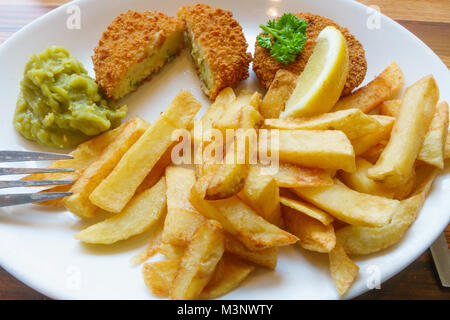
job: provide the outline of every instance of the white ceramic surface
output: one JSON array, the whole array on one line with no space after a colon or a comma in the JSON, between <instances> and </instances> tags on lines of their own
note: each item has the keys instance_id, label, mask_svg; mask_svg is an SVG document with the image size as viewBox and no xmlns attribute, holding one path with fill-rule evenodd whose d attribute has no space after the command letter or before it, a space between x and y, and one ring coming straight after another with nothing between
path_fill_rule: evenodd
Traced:
<instances>
[{"instance_id":1,"label":"white ceramic surface","mask_svg":"<svg viewBox=\"0 0 450 320\"><path fill-rule=\"evenodd\" d=\"M0 265L23 282L50 297L64 299L156 299L147 289L142 279L140 267L131 267L128 260L146 244L145 234L115 246L108 247L80 245L72 236L86 225L68 212L45 209L36 204L0 209ZM93 1L78 1L63 6L38 19L15 34L0 47L0 87L2 92L0 126L0 149L21 150L46 150L36 144L25 140L14 130L11 122L24 66L29 54L39 52L49 45L62 45L83 63L93 77L91 56L101 34L114 17L127 10L159 10L174 16L180 4L195 4L197 1L153 0L97 0ZM270 15L292 12L308 11L328 17L347 27L364 44L368 66L365 84L393 60L397 61L404 71L407 86L430 72L434 75L440 87L442 100L450 101L450 71L429 48L411 33L387 17L381 16L379 29L367 28L367 22L374 13L361 4L348 0L311 1L303 0L219 0L206 2L232 11L242 26L252 51L259 24L264 23ZM228 299L334 299L338 297L328 271L328 259L326 255L300 251L296 246L281 250L276 271L257 270L240 287L224 297ZM356 260L361 269L357 280L345 298L354 297L366 291L378 275L383 282L404 268L424 252L450 221L450 175L447 169L436 181L418 219L399 244L388 250ZM207 101L199 89L199 81L186 51L149 82L125 99L130 111L128 116L137 115L152 121L169 103L181 87L190 90L206 107ZM81 9L81 30L71 30L65 26L74 3ZM238 87L259 88L251 71L252 77Z\"/></svg>"}]
</instances>

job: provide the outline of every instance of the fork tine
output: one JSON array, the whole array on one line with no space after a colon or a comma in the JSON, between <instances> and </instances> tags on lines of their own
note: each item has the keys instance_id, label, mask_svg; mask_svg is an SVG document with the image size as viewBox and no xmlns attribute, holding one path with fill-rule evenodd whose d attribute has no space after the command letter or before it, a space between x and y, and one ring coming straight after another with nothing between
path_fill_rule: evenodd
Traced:
<instances>
[{"instance_id":1,"label":"fork tine","mask_svg":"<svg viewBox=\"0 0 450 320\"><path fill-rule=\"evenodd\" d=\"M73 194L70 192L45 192L41 193L37 193L15 194L8 194L0 195L0 207L12 206L21 204L32 203L49 200L55 199L71 195Z\"/></svg>"},{"instance_id":2,"label":"fork tine","mask_svg":"<svg viewBox=\"0 0 450 320\"><path fill-rule=\"evenodd\" d=\"M0 181L0 189L4 188L19 187L44 186L53 185L59 185L72 184L73 182L74 181L64 180L18 180L16 181Z\"/></svg>"},{"instance_id":3,"label":"fork tine","mask_svg":"<svg viewBox=\"0 0 450 320\"><path fill-rule=\"evenodd\" d=\"M49 168L0 168L0 175L7 175L22 174L43 173L57 173L72 172L76 171L73 169L69 169Z\"/></svg>"},{"instance_id":4,"label":"fork tine","mask_svg":"<svg viewBox=\"0 0 450 320\"><path fill-rule=\"evenodd\" d=\"M31 161L52 160L67 159L73 159L72 155L53 153L40 152L24 151L0 151L0 162L8 162Z\"/></svg>"}]
</instances>

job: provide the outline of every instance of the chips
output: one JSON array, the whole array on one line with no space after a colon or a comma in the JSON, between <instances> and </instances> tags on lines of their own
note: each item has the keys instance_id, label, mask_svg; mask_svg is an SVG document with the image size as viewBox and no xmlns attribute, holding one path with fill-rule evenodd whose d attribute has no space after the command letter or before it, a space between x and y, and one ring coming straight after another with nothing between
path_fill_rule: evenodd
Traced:
<instances>
[{"instance_id":1,"label":"chips","mask_svg":"<svg viewBox=\"0 0 450 320\"><path fill-rule=\"evenodd\" d=\"M91 194L89 198L93 204L105 210L116 213L121 211L134 194L136 190L141 183L167 149L172 145L171 135L177 129L186 128L190 126L195 115L201 107L200 103L186 90L181 90L171 104L140 138L127 152L105 180L103 180Z\"/></svg>"},{"instance_id":2,"label":"chips","mask_svg":"<svg viewBox=\"0 0 450 320\"><path fill-rule=\"evenodd\" d=\"M371 149L371 148L384 141L389 139L395 120L393 117L383 116L371 116L374 118L381 124L381 129L373 133L369 134L356 138L351 141L355 154L356 155L360 155Z\"/></svg>"},{"instance_id":3,"label":"chips","mask_svg":"<svg viewBox=\"0 0 450 320\"><path fill-rule=\"evenodd\" d=\"M259 141L259 149L263 146L270 146L271 153L278 153L280 161L293 163L298 165L310 167L323 168L340 169L351 172L355 171L355 156L352 145L346 136L340 131L334 130L279 130L278 146L273 146L266 138L261 135Z\"/></svg>"},{"instance_id":4,"label":"chips","mask_svg":"<svg viewBox=\"0 0 450 320\"><path fill-rule=\"evenodd\" d=\"M275 180L272 176L262 175L261 169L255 166L251 166L243 188L238 195L239 198L254 209L259 215L272 224L279 225L281 224L281 218L279 194L279 188Z\"/></svg>"},{"instance_id":5,"label":"chips","mask_svg":"<svg viewBox=\"0 0 450 320\"><path fill-rule=\"evenodd\" d=\"M273 270L276 266L277 262L278 251L278 247L273 247L254 251L249 249L238 240L230 234L226 234L225 239L225 251L233 254L244 260L251 262L260 266L268 268Z\"/></svg>"},{"instance_id":6,"label":"chips","mask_svg":"<svg viewBox=\"0 0 450 320\"><path fill-rule=\"evenodd\" d=\"M297 238L289 233L266 221L241 201L235 196L225 199L212 201L204 200L202 196L204 189L202 191L202 183L198 183L192 188L189 200L194 207L207 218L219 221L223 227L225 231L237 237L245 246L251 250L258 250L278 246L288 245L296 242Z\"/></svg>"},{"instance_id":7,"label":"chips","mask_svg":"<svg viewBox=\"0 0 450 320\"><path fill-rule=\"evenodd\" d=\"M338 101L333 109L335 111L347 109L358 108L367 113L376 107L381 103L386 100L399 90L403 86L404 80L402 71L398 65L393 61L385 70L372 81L365 86L348 95L343 97Z\"/></svg>"},{"instance_id":8,"label":"chips","mask_svg":"<svg viewBox=\"0 0 450 320\"><path fill-rule=\"evenodd\" d=\"M285 206L291 208L304 214L314 219L319 221L326 226L333 222L334 218L327 213L316 207L308 203L295 199L283 196L280 199L280 203Z\"/></svg>"},{"instance_id":9,"label":"chips","mask_svg":"<svg viewBox=\"0 0 450 320\"><path fill-rule=\"evenodd\" d=\"M381 115L391 116L393 117L397 117L401 106L401 100L397 99L393 100L387 100L380 104L379 109Z\"/></svg>"},{"instance_id":10,"label":"chips","mask_svg":"<svg viewBox=\"0 0 450 320\"><path fill-rule=\"evenodd\" d=\"M283 110L284 112L285 105L290 96L294 90L296 85L297 76L287 70L281 69L276 72L276 73L274 78L262 102L259 110L264 118L278 118Z\"/></svg>"},{"instance_id":11,"label":"chips","mask_svg":"<svg viewBox=\"0 0 450 320\"><path fill-rule=\"evenodd\" d=\"M122 131L105 149L99 159L90 164L83 172L73 185L70 190L73 194L65 198L64 205L69 211L83 218L89 218L93 217L98 209L95 205L90 202L89 197L92 192L108 175L114 168L123 156L128 150L139 138L149 126L148 122L136 117L121 125L124 126Z\"/></svg>"},{"instance_id":12,"label":"chips","mask_svg":"<svg viewBox=\"0 0 450 320\"><path fill-rule=\"evenodd\" d=\"M359 267L348 257L343 247L337 242L333 250L329 254L330 272L336 288L340 296L344 295L348 290L356 278L359 271Z\"/></svg>"},{"instance_id":13,"label":"chips","mask_svg":"<svg viewBox=\"0 0 450 320\"><path fill-rule=\"evenodd\" d=\"M382 127L375 117L368 116L358 109L348 109L350 110L345 110L328 113L313 117L297 118L267 119L264 122L264 126L271 129L290 130L339 130L345 133L348 139L352 139L376 132Z\"/></svg>"},{"instance_id":14,"label":"chips","mask_svg":"<svg viewBox=\"0 0 450 320\"><path fill-rule=\"evenodd\" d=\"M168 167L166 171L167 197L167 215L165 220L162 238L163 242L178 245L185 245L191 240L193 235L201 224L205 221L204 217L192 206L188 200L190 191L195 182L195 174L193 170L181 167Z\"/></svg>"},{"instance_id":15,"label":"chips","mask_svg":"<svg viewBox=\"0 0 450 320\"><path fill-rule=\"evenodd\" d=\"M444 169L444 157L449 121L449 108L447 102L441 102L436 105L436 110L425 138L417 159L441 169Z\"/></svg>"},{"instance_id":16,"label":"chips","mask_svg":"<svg viewBox=\"0 0 450 320\"><path fill-rule=\"evenodd\" d=\"M255 268L254 266L233 256L228 254L224 254L222 258L223 263L222 272L217 277L214 281L210 281L206 287L205 287L200 295L200 299L213 299L224 295L238 286Z\"/></svg>"},{"instance_id":17,"label":"chips","mask_svg":"<svg viewBox=\"0 0 450 320\"><path fill-rule=\"evenodd\" d=\"M382 180L387 185L394 187L399 187L406 183L410 176L414 166L415 161L419 153L436 108L436 104L439 97L439 91L432 76L428 76L423 78L408 88L403 96L402 105L397 119L392 130L391 138L376 164L368 172L369 178L376 180Z\"/></svg>"},{"instance_id":18,"label":"chips","mask_svg":"<svg viewBox=\"0 0 450 320\"><path fill-rule=\"evenodd\" d=\"M232 196L239 192L243 187L249 171L250 155L250 146L255 144L256 140L256 131L252 130L257 128L262 120L262 116L256 111L255 107L247 105L241 105L239 111L239 130L249 129L250 136L248 137L246 131L236 131L233 142L226 148L225 163L213 165L208 173L209 177L209 183L205 195L205 199L211 200L227 198ZM254 140L253 142L251 138L253 132ZM224 118L220 118L219 120L227 119L225 115ZM230 162L227 158L232 157ZM247 147L247 138L249 141ZM232 128L226 127L227 130ZM254 99L254 94L251 99ZM226 121L225 122L221 125L225 125Z\"/></svg>"},{"instance_id":19,"label":"chips","mask_svg":"<svg viewBox=\"0 0 450 320\"><path fill-rule=\"evenodd\" d=\"M89 227L76 234L75 238L86 243L105 244L111 244L121 240L124 240L148 230L153 225L154 225L162 218L166 211L166 201L165 178L163 177L154 187L134 197L124 209L121 213Z\"/></svg>"},{"instance_id":20,"label":"chips","mask_svg":"<svg viewBox=\"0 0 450 320\"><path fill-rule=\"evenodd\" d=\"M347 226L340 229L335 233L340 244L341 243L347 253L357 255L370 254L390 247L400 241L406 232L415 220L425 200L427 194L437 173L437 169L423 168L425 171L425 177L411 197L402 201L399 207L394 213L390 223L378 228L371 228L360 226Z\"/></svg>"},{"instance_id":21,"label":"chips","mask_svg":"<svg viewBox=\"0 0 450 320\"><path fill-rule=\"evenodd\" d=\"M193 299L199 296L199 295L214 273L215 267L221 258L224 250L224 236L220 224L214 221L206 221L200 227L194 235L192 240L189 244L181 260L175 277L171 285L170 293L171 299L180 299L184 300Z\"/></svg>"},{"instance_id":22,"label":"chips","mask_svg":"<svg viewBox=\"0 0 450 320\"><path fill-rule=\"evenodd\" d=\"M395 190L387 187L380 182L370 179L367 174L368 170L372 167L371 163L362 158L356 157L356 163L357 169L354 173L340 172L339 175L340 180L353 190L360 192L389 198L394 198Z\"/></svg>"},{"instance_id":23,"label":"chips","mask_svg":"<svg viewBox=\"0 0 450 320\"><path fill-rule=\"evenodd\" d=\"M331 224L325 225L313 218L289 207L283 206L283 216L288 230L299 239L297 243L302 247L307 250L319 252L329 252L334 248L336 241L333 225Z\"/></svg>"},{"instance_id":24,"label":"chips","mask_svg":"<svg viewBox=\"0 0 450 320\"><path fill-rule=\"evenodd\" d=\"M336 181L334 185L323 187L297 188L291 190L300 197L310 202L339 219L350 224L373 227L382 226L386 224L390 221L391 217L399 205L399 201L362 193L355 191Z\"/></svg>"},{"instance_id":25,"label":"chips","mask_svg":"<svg viewBox=\"0 0 450 320\"><path fill-rule=\"evenodd\" d=\"M55 168L64 169L71 168L75 170L74 172L64 173L38 173L25 176L22 180L71 180L75 182L82 173L90 164L94 162L100 157L107 146L112 143L125 127L124 124L113 130L108 131L81 144L73 151L69 154L75 158L64 160L59 160L52 163L48 168ZM64 197L56 199L39 202L37 204L41 205L56 206L63 206ZM46 189L40 192L68 192L72 185L62 185Z\"/></svg>"},{"instance_id":26,"label":"chips","mask_svg":"<svg viewBox=\"0 0 450 320\"><path fill-rule=\"evenodd\" d=\"M163 296L168 296L171 285L176 275L180 261L180 259L171 259L169 260L159 261L155 262L147 263L143 265L142 272L145 284L150 289L153 294Z\"/></svg>"},{"instance_id":27,"label":"chips","mask_svg":"<svg viewBox=\"0 0 450 320\"><path fill-rule=\"evenodd\" d=\"M311 168L299 166L294 164L286 163L279 163L279 167L271 175L275 180L279 187L289 188L304 187L319 186L332 185L333 183L332 174L333 170L316 168ZM268 166L257 165L261 168L269 169Z\"/></svg>"}]
</instances>

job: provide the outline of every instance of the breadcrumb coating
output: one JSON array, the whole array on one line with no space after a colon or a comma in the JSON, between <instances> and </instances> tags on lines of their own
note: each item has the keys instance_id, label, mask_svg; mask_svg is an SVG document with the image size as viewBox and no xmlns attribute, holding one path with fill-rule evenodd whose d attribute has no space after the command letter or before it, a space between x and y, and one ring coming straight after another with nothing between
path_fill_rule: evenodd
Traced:
<instances>
[{"instance_id":1,"label":"breadcrumb coating","mask_svg":"<svg viewBox=\"0 0 450 320\"><path fill-rule=\"evenodd\" d=\"M343 90L342 95L347 95L363 81L366 73L367 67L365 56L365 52L360 42L350 33L346 27L340 26L330 19L322 16L309 13L295 13L296 16L308 22L307 35L308 39L304 46L303 50L292 63L285 65L278 62L271 57L270 51L259 46L257 42L255 44L255 49L253 65L253 69L261 84L268 89L276 73L280 69L286 69L298 75L302 72L307 62L313 51L316 44L316 39L321 31L327 26L333 26L339 29L345 37L347 43L349 55L349 74Z\"/></svg>"},{"instance_id":2,"label":"breadcrumb coating","mask_svg":"<svg viewBox=\"0 0 450 320\"><path fill-rule=\"evenodd\" d=\"M106 95L111 98L120 98L115 95L115 90L132 65L142 62L150 54L149 47L156 49L161 47L166 39L171 33L184 30L185 26L184 22L180 19L168 16L160 12L149 12L151 11L138 12L129 10L115 18L103 33L98 45L94 50L94 54L92 58L96 75L96 80L99 86L102 87Z\"/></svg>"},{"instance_id":3,"label":"breadcrumb coating","mask_svg":"<svg viewBox=\"0 0 450 320\"><path fill-rule=\"evenodd\" d=\"M183 6L178 11L178 16L186 21L187 28L191 33L194 41L198 44L201 49L204 59L208 64L215 84L214 88L202 88L213 101L223 88L232 87L249 76L249 64L251 61L251 54L246 51L248 46L243 33L242 28L236 20L232 18L232 12L218 8L213 8L205 4L197 4L193 6ZM200 66L196 65L200 74Z\"/></svg>"}]
</instances>

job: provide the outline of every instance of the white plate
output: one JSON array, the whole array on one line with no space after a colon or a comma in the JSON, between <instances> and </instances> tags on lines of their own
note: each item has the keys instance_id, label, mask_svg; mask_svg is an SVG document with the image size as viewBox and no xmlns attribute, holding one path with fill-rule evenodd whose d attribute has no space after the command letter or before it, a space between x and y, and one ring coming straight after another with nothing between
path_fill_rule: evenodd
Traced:
<instances>
[{"instance_id":1,"label":"white plate","mask_svg":"<svg viewBox=\"0 0 450 320\"><path fill-rule=\"evenodd\" d=\"M50 210L34 205L0 209L0 264L10 273L28 285L52 298L69 299L156 299L145 287L140 268L129 266L129 259L145 245L145 235L111 247L83 246L72 236L86 224L67 212ZM36 144L25 140L15 131L11 123L24 66L29 54L39 52L49 45L61 45L83 62L93 77L91 56L101 34L114 17L127 10L159 10L174 16L179 6L197 2L173 0L97 0L93 1L79 1L62 6L20 30L0 47L0 87L2 91L0 138L0 149L19 150L46 150ZM364 44L368 66L365 83L394 60L403 68L407 86L431 72L441 88L441 100L450 101L450 71L429 48L411 33L387 17L381 15L379 28L368 28L367 24L374 14L358 2L339 0L320 1L280 0L252 1L228 0L224 1L208 1L211 5L231 10L242 26L252 51L259 24L265 23L269 16L278 13L308 11L329 17L350 30ZM447 169L436 181L419 217L402 241L391 249L356 260L361 269L359 277L345 298L354 297L366 291L375 284L378 278L384 281L404 268L426 250L450 221L450 175ZM338 298L328 271L327 255L302 252L296 247L281 250L276 271L257 270L240 287L224 297L230 299L333 299ZM152 121L169 103L181 88L188 89L207 106L207 101L199 89L199 83L187 53L183 52L181 56L167 66L155 77L126 99L131 115L137 115ZM81 9L81 30L70 30L65 25L73 3ZM258 88L252 71L252 77L240 86Z\"/></svg>"}]
</instances>

